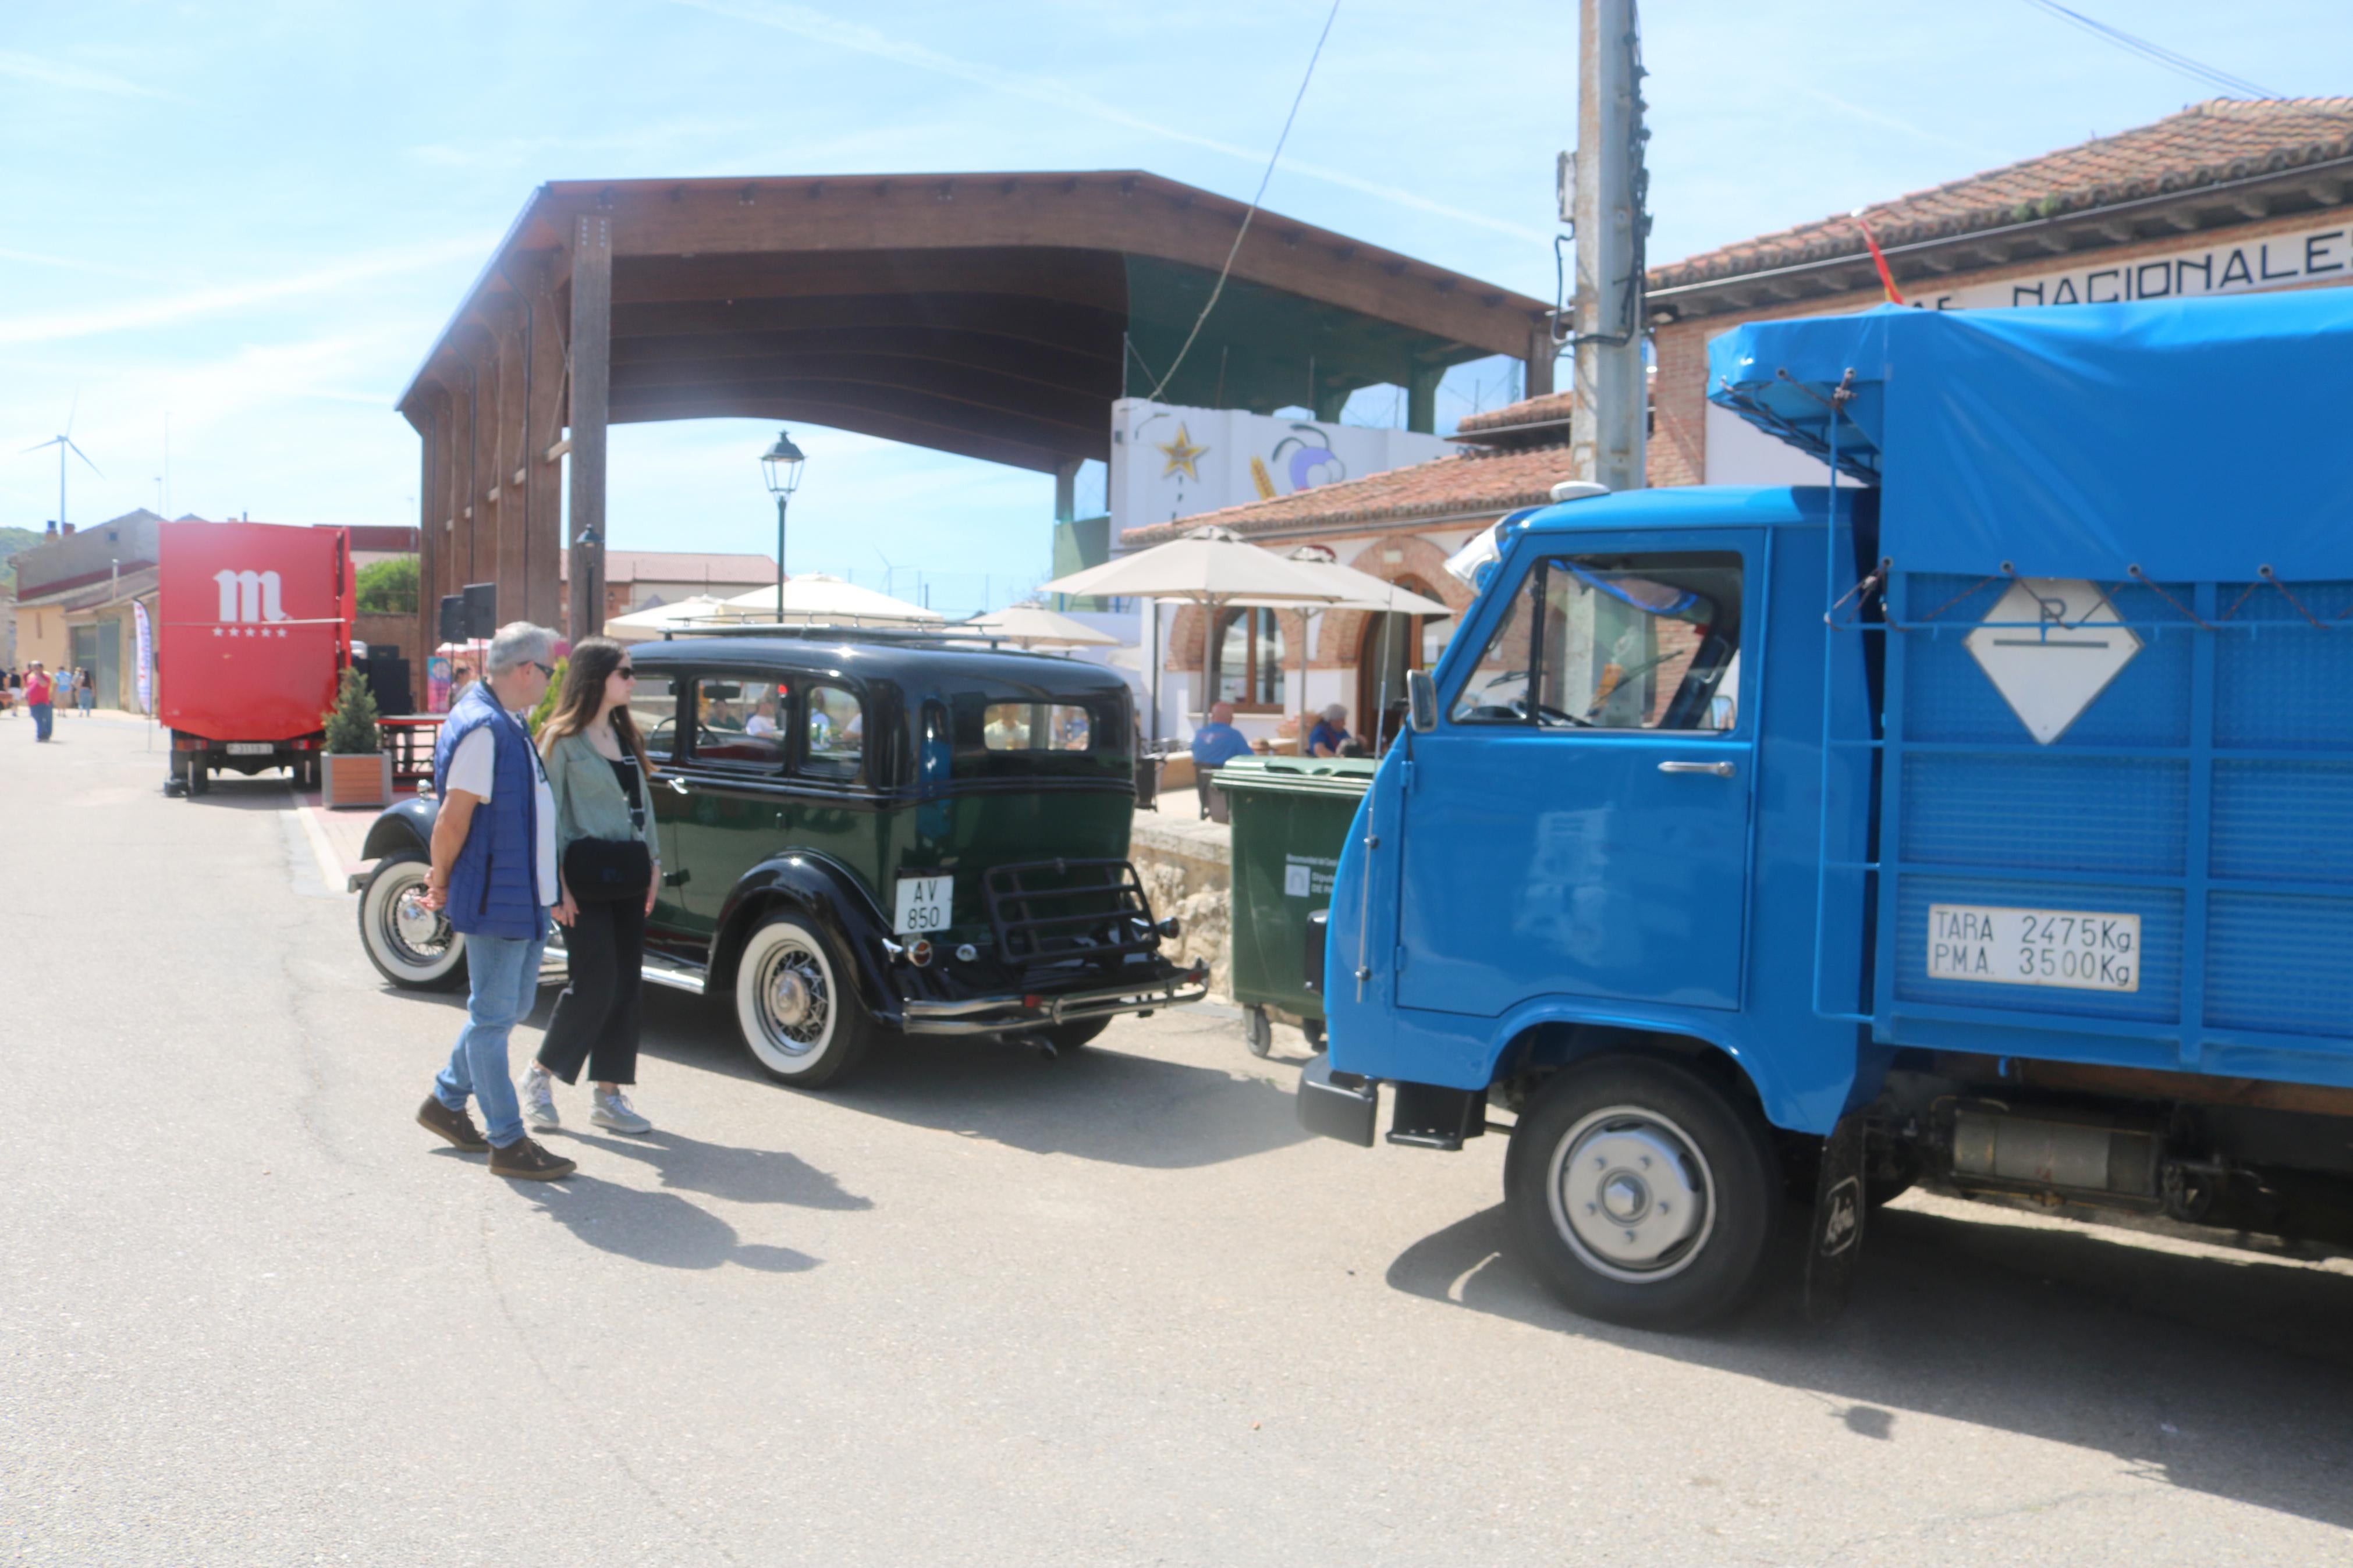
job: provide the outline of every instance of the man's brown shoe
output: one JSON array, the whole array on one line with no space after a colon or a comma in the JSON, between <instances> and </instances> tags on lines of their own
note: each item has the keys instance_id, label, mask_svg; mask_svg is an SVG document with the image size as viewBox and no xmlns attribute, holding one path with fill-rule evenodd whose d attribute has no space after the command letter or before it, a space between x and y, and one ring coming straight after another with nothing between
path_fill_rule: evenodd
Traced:
<instances>
[{"instance_id":1,"label":"man's brown shoe","mask_svg":"<svg viewBox=\"0 0 2353 1568\"><path fill-rule=\"evenodd\" d=\"M489 1152L491 1147L466 1110L449 1109L434 1095L428 1095L417 1114L417 1122L443 1138L459 1150L470 1152Z\"/></svg>"},{"instance_id":2,"label":"man's brown shoe","mask_svg":"<svg viewBox=\"0 0 2353 1568\"><path fill-rule=\"evenodd\" d=\"M489 1167L491 1174L518 1179L549 1181L563 1179L576 1171L576 1162L552 1154L526 1135L510 1145L491 1147Z\"/></svg>"}]
</instances>

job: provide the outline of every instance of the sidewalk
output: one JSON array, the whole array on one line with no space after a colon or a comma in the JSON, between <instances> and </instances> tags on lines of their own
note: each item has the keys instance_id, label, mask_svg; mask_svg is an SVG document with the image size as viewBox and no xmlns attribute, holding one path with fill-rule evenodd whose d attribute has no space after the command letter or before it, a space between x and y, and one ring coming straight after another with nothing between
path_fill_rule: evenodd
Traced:
<instances>
[{"instance_id":1,"label":"sidewalk","mask_svg":"<svg viewBox=\"0 0 2353 1568\"><path fill-rule=\"evenodd\" d=\"M380 814L377 808L325 809L319 790L293 790L296 812L321 863L322 873L330 887L340 893L347 887L349 878L364 870L373 861L362 854L367 832Z\"/></svg>"}]
</instances>

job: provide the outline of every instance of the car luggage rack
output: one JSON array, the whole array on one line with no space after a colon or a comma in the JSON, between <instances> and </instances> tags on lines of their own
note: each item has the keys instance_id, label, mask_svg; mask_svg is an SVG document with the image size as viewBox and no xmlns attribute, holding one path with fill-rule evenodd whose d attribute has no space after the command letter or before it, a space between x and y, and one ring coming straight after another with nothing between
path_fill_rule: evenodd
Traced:
<instances>
[{"instance_id":1,"label":"car luggage rack","mask_svg":"<svg viewBox=\"0 0 2353 1568\"><path fill-rule=\"evenodd\" d=\"M983 890L989 919L1004 960L1016 965L1155 952L1159 942L1147 900L1133 865L1126 860L1055 860L998 865L983 875ZM1048 878L1060 885L1039 886Z\"/></svg>"}]
</instances>

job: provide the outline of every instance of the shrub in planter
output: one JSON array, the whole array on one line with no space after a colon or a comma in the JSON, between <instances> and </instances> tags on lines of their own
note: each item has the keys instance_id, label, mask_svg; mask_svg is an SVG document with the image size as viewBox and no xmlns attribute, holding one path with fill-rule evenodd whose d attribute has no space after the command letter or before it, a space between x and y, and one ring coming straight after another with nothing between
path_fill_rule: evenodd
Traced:
<instances>
[{"instance_id":1,"label":"shrub in planter","mask_svg":"<svg viewBox=\"0 0 2353 1568\"><path fill-rule=\"evenodd\" d=\"M388 805L392 797L392 757L380 749L375 704L358 671L346 668L340 679L335 706L323 716L325 742L322 774L323 804L329 807Z\"/></svg>"}]
</instances>

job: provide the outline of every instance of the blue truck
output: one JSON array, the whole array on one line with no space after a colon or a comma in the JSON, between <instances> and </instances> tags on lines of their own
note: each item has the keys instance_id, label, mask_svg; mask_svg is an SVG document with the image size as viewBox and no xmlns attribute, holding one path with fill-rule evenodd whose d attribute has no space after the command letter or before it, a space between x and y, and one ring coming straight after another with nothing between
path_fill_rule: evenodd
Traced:
<instances>
[{"instance_id":1,"label":"blue truck","mask_svg":"<svg viewBox=\"0 0 2353 1568\"><path fill-rule=\"evenodd\" d=\"M1711 347L1713 400L1828 465L1833 485L1665 489L1577 500L1504 519L1476 600L1436 668L1411 679L1409 725L1355 817L1311 975L1324 993L1330 1050L1303 1074L1298 1111L1307 1129L1372 1147L1386 1089L1389 1142L1440 1151L1507 1132L1504 1186L1516 1254L1577 1312L1660 1329L1698 1325L1749 1298L1779 1247L1803 1244L1809 1302L1823 1313L1841 1301L1872 1206L1908 1186L2330 1244L2353 1241L2353 457L2334 397L2353 352L2353 289L2231 299L1962 314L1897 309L1737 328Z\"/></svg>"}]
</instances>

